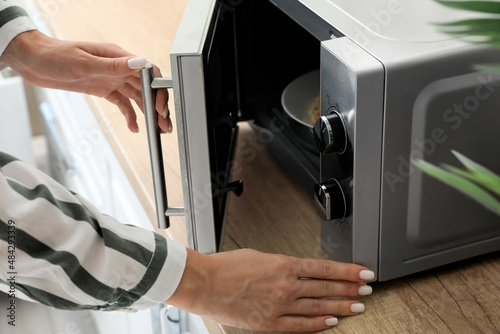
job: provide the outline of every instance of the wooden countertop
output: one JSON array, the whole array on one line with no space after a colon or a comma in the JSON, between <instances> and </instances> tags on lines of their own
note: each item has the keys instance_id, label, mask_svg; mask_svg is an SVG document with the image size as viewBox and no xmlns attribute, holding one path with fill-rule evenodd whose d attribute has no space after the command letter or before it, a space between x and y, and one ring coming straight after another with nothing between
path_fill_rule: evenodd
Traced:
<instances>
[{"instance_id":1,"label":"wooden countertop","mask_svg":"<svg viewBox=\"0 0 500 334\"><path fill-rule=\"evenodd\" d=\"M374 283L374 295L359 299L367 306L364 315L342 319L337 327L323 332L328 333L391 334L412 333L500 333L500 251L388 282ZM240 132L238 147L242 148L254 142L255 158L248 162L238 149L236 159L246 164L238 178L254 180L246 185L242 198L230 200L224 245L225 250L248 247L267 252L281 253L303 257L324 257L317 241L319 234L319 222L311 200L259 142L255 133L246 125L242 125ZM55 1L49 4L42 0L37 0L43 15L56 37L64 39L112 42L138 55L145 56L162 69L164 77L170 75L169 52L187 0L155 0ZM144 122L140 116L140 134L132 134L126 128L124 119L116 107L103 100L90 97L89 101L100 124L107 124L106 135L150 219L155 222L154 202ZM177 141L175 134L162 136L168 181L168 195L171 205L183 205ZM173 218L171 227L165 235L186 243L184 218ZM224 327L223 332L230 334L246 334L254 332ZM211 333L220 333L220 327L208 321ZM272 195L273 203L263 197L263 193ZM285 198L279 195L284 192L291 195ZM169 109L175 109L171 100Z\"/></svg>"}]
</instances>

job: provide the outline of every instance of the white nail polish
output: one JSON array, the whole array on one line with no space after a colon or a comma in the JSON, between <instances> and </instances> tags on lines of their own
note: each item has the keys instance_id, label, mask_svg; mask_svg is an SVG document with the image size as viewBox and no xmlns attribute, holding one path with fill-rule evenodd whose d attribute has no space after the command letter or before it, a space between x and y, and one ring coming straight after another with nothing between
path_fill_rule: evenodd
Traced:
<instances>
[{"instance_id":1,"label":"white nail polish","mask_svg":"<svg viewBox=\"0 0 500 334\"><path fill-rule=\"evenodd\" d=\"M372 294L373 290L371 286L366 285L364 286L360 286L358 290L358 294L361 296L365 296L370 295Z\"/></svg>"},{"instance_id":2,"label":"white nail polish","mask_svg":"<svg viewBox=\"0 0 500 334\"><path fill-rule=\"evenodd\" d=\"M172 133L173 129L173 126L171 118L169 116L169 133Z\"/></svg>"},{"instance_id":3,"label":"white nail polish","mask_svg":"<svg viewBox=\"0 0 500 334\"><path fill-rule=\"evenodd\" d=\"M129 69L140 69L146 66L147 62L147 61L145 57L136 57L128 60L128 65Z\"/></svg>"},{"instance_id":4,"label":"white nail polish","mask_svg":"<svg viewBox=\"0 0 500 334\"><path fill-rule=\"evenodd\" d=\"M361 270L359 274L360 279L365 280L372 280L375 276L374 272L370 270Z\"/></svg>"},{"instance_id":5,"label":"white nail polish","mask_svg":"<svg viewBox=\"0 0 500 334\"><path fill-rule=\"evenodd\" d=\"M334 326L338 325L338 319L333 317L331 318L329 318L325 320L325 325L328 326Z\"/></svg>"},{"instance_id":6,"label":"white nail polish","mask_svg":"<svg viewBox=\"0 0 500 334\"><path fill-rule=\"evenodd\" d=\"M352 313L361 313L365 311L365 307L364 304L360 303L353 303L355 304L351 304L350 309Z\"/></svg>"},{"instance_id":7,"label":"white nail polish","mask_svg":"<svg viewBox=\"0 0 500 334\"><path fill-rule=\"evenodd\" d=\"M169 116L170 112L169 113L168 105L166 105L163 113L163 118L165 119Z\"/></svg>"}]
</instances>

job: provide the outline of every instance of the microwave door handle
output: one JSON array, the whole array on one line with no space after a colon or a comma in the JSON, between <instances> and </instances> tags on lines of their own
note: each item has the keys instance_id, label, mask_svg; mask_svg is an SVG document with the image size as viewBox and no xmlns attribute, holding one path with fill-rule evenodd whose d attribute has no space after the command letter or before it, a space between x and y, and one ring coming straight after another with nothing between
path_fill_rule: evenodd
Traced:
<instances>
[{"instance_id":1,"label":"microwave door handle","mask_svg":"<svg viewBox=\"0 0 500 334\"><path fill-rule=\"evenodd\" d=\"M161 142L159 129L157 120L158 114L155 109L155 89L161 89L172 88L172 78L154 78L153 68L151 64L147 64L140 72L143 103L147 133L153 183L158 227L161 229L167 229L170 225L169 216L184 216L184 207L168 207L167 193Z\"/></svg>"}]
</instances>

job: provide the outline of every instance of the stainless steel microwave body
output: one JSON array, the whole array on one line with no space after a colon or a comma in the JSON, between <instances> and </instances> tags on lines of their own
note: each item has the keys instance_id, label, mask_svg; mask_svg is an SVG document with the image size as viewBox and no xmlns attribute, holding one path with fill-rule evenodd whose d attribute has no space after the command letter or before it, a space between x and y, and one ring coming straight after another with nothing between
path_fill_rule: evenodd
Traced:
<instances>
[{"instance_id":1,"label":"stainless steel microwave body","mask_svg":"<svg viewBox=\"0 0 500 334\"><path fill-rule=\"evenodd\" d=\"M283 132L269 146L316 199L322 219L320 236L323 248L335 260L360 263L376 270L378 280L386 280L500 249L500 219L459 192L423 174L411 164L413 160L422 158L435 164L446 163L458 165L450 151L455 150L500 173L500 80L495 74L475 71L474 65L500 61L500 52L468 43L441 33L434 23L467 18L470 14L446 8L434 1L386 0L190 0L187 5L171 54L172 70L184 194L184 209L191 246L205 253L216 252L220 241L228 192L241 193L241 183L231 181L232 153L240 121L251 121L256 131L273 131L282 118L281 92L294 79L306 73L319 70L318 88L321 116L317 124L318 146L310 147L309 139L291 129Z\"/></svg>"}]
</instances>

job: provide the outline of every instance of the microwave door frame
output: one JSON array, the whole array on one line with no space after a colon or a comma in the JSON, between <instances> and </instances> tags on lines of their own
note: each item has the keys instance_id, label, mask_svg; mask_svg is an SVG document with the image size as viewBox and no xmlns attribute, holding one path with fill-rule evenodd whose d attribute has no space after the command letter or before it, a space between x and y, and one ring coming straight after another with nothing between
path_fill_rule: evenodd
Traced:
<instances>
[{"instance_id":1,"label":"microwave door frame","mask_svg":"<svg viewBox=\"0 0 500 334\"><path fill-rule=\"evenodd\" d=\"M212 205L211 194L206 194L206 185L211 185L210 172L210 160L208 148L208 130L207 126L203 63L203 46L207 35L214 11L215 1L189 1L187 5L171 51L171 62L180 159L181 174L185 211L188 246L200 252L209 254L217 251L215 231L213 218L214 214Z\"/></svg>"},{"instance_id":2,"label":"microwave door frame","mask_svg":"<svg viewBox=\"0 0 500 334\"><path fill-rule=\"evenodd\" d=\"M212 176L215 172L211 170L211 150L210 141L213 135L208 131L214 131L207 116L209 107L207 96L206 77L207 55L215 32L217 15L220 10L217 0L189 0L187 5L170 54L179 149L181 173L186 222L186 227L189 247L203 253L209 254L217 252L222 239L223 223L225 212L226 194L220 195L224 200L224 208L219 212L215 212L213 191L214 187ZM231 140L226 151L230 151L238 132L236 127L231 136ZM213 154L220 152L214 149Z\"/></svg>"}]
</instances>

